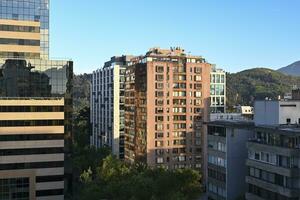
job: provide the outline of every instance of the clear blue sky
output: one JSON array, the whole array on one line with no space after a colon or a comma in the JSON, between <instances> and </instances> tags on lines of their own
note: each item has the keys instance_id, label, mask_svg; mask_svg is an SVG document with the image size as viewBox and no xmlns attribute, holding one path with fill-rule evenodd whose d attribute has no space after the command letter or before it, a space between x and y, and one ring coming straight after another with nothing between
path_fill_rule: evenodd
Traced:
<instances>
[{"instance_id":1,"label":"clear blue sky","mask_svg":"<svg viewBox=\"0 0 300 200\"><path fill-rule=\"evenodd\" d=\"M129 54L140 55L145 53L150 47L159 46L165 48L172 46L180 46L195 55L202 55L210 62L230 72L234 72L253 67L266 67L277 69L300 59L300 0L294 0L183 0L51 0L50 47L50 56L71 58L75 61L74 69L76 73L91 72L97 68L102 67L103 63L115 55Z\"/></svg>"}]
</instances>

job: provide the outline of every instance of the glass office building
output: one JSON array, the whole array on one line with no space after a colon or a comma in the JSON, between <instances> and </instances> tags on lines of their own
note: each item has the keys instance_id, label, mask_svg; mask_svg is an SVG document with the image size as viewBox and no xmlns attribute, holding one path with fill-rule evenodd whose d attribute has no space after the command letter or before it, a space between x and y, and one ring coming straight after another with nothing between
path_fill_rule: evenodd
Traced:
<instances>
[{"instance_id":1,"label":"glass office building","mask_svg":"<svg viewBox=\"0 0 300 200\"><path fill-rule=\"evenodd\" d=\"M0 96L5 97L63 97L70 100L71 87L72 65L72 61L52 60L32 60L10 59L5 60L5 63L1 64L1 58L0 61Z\"/></svg>"},{"instance_id":2,"label":"glass office building","mask_svg":"<svg viewBox=\"0 0 300 200\"><path fill-rule=\"evenodd\" d=\"M71 177L72 172L71 168L67 167L71 156L72 128L72 87L73 65L72 61L37 60L3 59L4 63L0 65L0 177L0 199L6 200L15 199L29 200L30 199L44 199L63 200L66 193L70 191L72 178ZM18 186L11 184L18 179L27 181L25 185Z\"/></svg>"},{"instance_id":3,"label":"glass office building","mask_svg":"<svg viewBox=\"0 0 300 200\"><path fill-rule=\"evenodd\" d=\"M71 192L72 170L69 161L71 157L72 127L72 92L73 62L68 60L49 60L49 0L0 0L0 200L7 200L47 199L56 200L63 200L67 192Z\"/></svg>"},{"instance_id":4,"label":"glass office building","mask_svg":"<svg viewBox=\"0 0 300 200\"><path fill-rule=\"evenodd\" d=\"M210 94L211 104L210 109L211 113L225 113L226 111L226 73L224 70L220 69L217 69L214 65L212 68L211 75Z\"/></svg>"},{"instance_id":5,"label":"glass office building","mask_svg":"<svg viewBox=\"0 0 300 200\"><path fill-rule=\"evenodd\" d=\"M39 57L43 59L48 59L49 55L49 0L0 0L0 31L11 32L15 32L13 37L9 39L29 40L40 41L40 56L37 51L28 50L28 47L24 52L18 51L14 52L13 49L15 48L6 48L8 49L4 54L3 50L4 48L0 48L0 56L3 55L11 57L35 57L35 58ZM10 45L14 46L16 42L12 41L8 42L6 40L5 45ZM21 46L25 46L29 47L33 45L27 45L21 44ZM9 37L4 37L0 33L0 38L7 38ZM0 47L4 44L0 41ZM24 33L26 34L19 34Z\"/></svg>"}]
</instances>

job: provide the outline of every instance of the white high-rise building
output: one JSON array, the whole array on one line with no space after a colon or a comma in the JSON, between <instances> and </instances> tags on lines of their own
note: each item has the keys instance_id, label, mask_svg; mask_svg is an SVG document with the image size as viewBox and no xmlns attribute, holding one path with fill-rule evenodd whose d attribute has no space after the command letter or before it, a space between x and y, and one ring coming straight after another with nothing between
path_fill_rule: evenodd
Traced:
<instances>
[{"instance_id":1,"label":"white high-rise building","mask_svg":"<svg viewBox=\"0 0 300 200\"><path fill-rule=\"evenodd\" d=\"M105 63L104 67L93 72L92 78L91 97L91 114L92 134L90 142L92 146L94 146L98 148L103 147L110 147L113 154L122 159L124 156L124 105L125 101L124 96L125 84L124 86L125 78L125 71L126 67L132 56L123 56L119 57L112 57L111 60Z\"/></svg>"}]
</instances>

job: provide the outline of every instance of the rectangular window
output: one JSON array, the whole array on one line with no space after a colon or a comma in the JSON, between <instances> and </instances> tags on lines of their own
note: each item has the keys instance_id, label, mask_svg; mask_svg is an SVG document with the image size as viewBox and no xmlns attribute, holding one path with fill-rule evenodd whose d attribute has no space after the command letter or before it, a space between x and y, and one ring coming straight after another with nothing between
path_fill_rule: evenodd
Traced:
<instances>
[{"instance_id":1,"label":"rectangular window","mask_svg":"<svg viewBox=\"0 0 300 200\"><path fill-rule=\"evenodd\" d=\"M161 131L163 130L163 124L157 124L155 125L156 129L156 130Z\"/></svg>"},{"instance_id":2,"label":"rectangular window","mask_svg":"<svg viewBox=\"0 0 300 200\"><path fill-rule=\"evenodd\" d=\"M163 141L155 141L155 147L162 147L163 145Z\"/></svg>"},{"instance_id":3,"label":"rectangular window","mask_svg":"<svg viewBox=\"0 0 300 200\"><path fill-rule=\"evenodd\" d=\"M159 133L155 133L155 138L163 138L164 134L163 132L157 132Z\"/></svg>"},{"instance_id":4,"label":"rectangular window","mask_svg":"<svg viewBox=\"0 0 300 200\"><path fill-rule=\"evenodd\" d=\"M164 96L164 92L162 91L157 91L155 93L157 98L158 97L163 97Z\"/></svg>"},{"instance_id":5,"label":"rectangular window","mask_svg":"<svg viewBox=\"0 0 300 200\"><path fill-rule=\"evenodd\" d=\"M162 157L158 157L157 160L158 165L159 164L163 163L163 158Z\"/></svg>"},{"instance_id":6,"label":"rectangular window","mask_svg":"<svg viewBox=\"0 0 300 200\"><path fill-rule=\"evenodd\" d=\"M156 116L155 119L156 117L156 122L163 122L163 116Z\"/></svg>"},{"instance_id":7,"label":"rectangular window","mask_svg":"<svg viewBox=\"0 0 300 200\"><path fill-rule=\"evenodd\" d=\"M159 73L163 73L164 71L164 66L156 66L156 72Z\"/></svg>"},{"instance_id":8,"label":"rectangular window","mask_svg":"<svg viewBox=\"0 0 300 200\"><path fill-rule=\"evenodd\" d=\"M185 97L186 96L186 92L184 91L173 91L173 97Z\"/></svg>"},{"instance_id":9,"label":"rectangular window","mask_svg":"<svg viewBox=\"0 0 300 200\"><path fill-rule=\"evenodd\" d=\"M163 89L164 88L164 84L162 83L156 83L156 89Z\"/></svg>"},{"instance_id":10,"label":"rectangular window","mask_svg":"<svg viewBox=\"0 0 300 200\"><path fill-rule=\"evenodd\" d=\"M163 81L164 79L164 75L156 75L156 81Z\"/></svg>"},{"instance_id":11,"label":"rectangular window","mask_svg":"<svg viewBox=\"0 0 300 200\"><path fill-rule=\"evenodd\" d=\"M195 73L199 74L202 73L202 68L200 67L195 67L194 70L195 68Z\"/></svg>"},{"instance_id":12,"label":"rectangular window","mask_svg":"<svg viewBox=\"0 0 300 200\"><path fill-rule=\"evenodd\" d=\"M194 96L198 98L200 98L202 95L203 94L199 91L198 91L194 93Z\"/></svg>"},{"instance_id":13,"label":"rectangular window","mask_svg":"<svg viewBox=\"0 0 300 200\"><path fill-rule=\"evenodd\" d=\"M186 81L186 75L174 75L173 77L173 81Z\"/></svg>"},{"instance_id":14,"label":"rectangular window","mask_svg":"<svg viewBox=\"0 0 300 200\"><path fill-rule=\"evenodd\" d=\"M196 81L201 81L202 79L200 75L196 75L194 79Z\"/></svg>"},{"instance_id":15,"label":"rectangular window","mask_svg":"<svg viewBox=\"0 0 300 200\"><path fill-rule=\"evenodd\" d=\"M162 106L164 104L164 100L162 99L157 99L156 102L157 107L158 106Z\"/></svg>"}]
</instances>

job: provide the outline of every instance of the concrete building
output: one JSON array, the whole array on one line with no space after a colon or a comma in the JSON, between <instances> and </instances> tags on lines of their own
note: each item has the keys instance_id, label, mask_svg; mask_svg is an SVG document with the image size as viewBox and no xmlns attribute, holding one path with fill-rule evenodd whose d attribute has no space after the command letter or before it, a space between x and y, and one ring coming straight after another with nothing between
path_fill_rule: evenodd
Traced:
<instances>
[{"instance_id":1,"label":"concrete building","mask_svg":"<svg viewBox=\"0 0 300 200\"><path fill-rule=\"evenodd\" d=\"M220 69L218 69L214 66L212 67L211 76L210 92L211 104L211 113L225 113L226 111L226 73L224 70Z\"/></svg>"},{"instance_id":2,"label":"concrete building","mask_svg":"<svg viewBox=\"0 0 300 200\"><path fill-rule=\"evenodd\" d=\"M228 116L228 119L218 119L207 124L207 156L208 154L205 176L206 174L206 185L208 197L209 200L234 200L244 196L247 186L246 188L245 178L247 174L247 169L245 163L248 155L246 146L247 140L253 136L254 123L246 119L239 118L235 120Z\"/></svg>"},{"instance_id":3,"label":"concrete building","mask_svg":"<svg viewBox=\"0 0 300 200\"><path fill-rule=\"evenodd\" d=\"M49 60L49 0L0 0L0 108L0 178L0 200L17 199L43 200L48 199L59 200L64 199L64 193L71 192L72 174L72 169L69 163L71 158L72 126L72 92L73 62L68 60ZM20 190L16 188L16 184L20 186Z\"/></svg>"},{"instance_id":4,"label":"concrete building","mask_svg":"<svg viewBox=\"0 0 300 200\"><path fill-rule=\"evenodd\" d=\"M37 199L63 199L64 181L64 119L64 98L49 98L48 100L35 98L0 98L0 184L1 188L0 197L1 200L15 199L26 199L30 200Z\"/></svg>"},{"instance_id":5,"label":"concrete building","mask_svg":"<svg viewBox=\"0 0 300 200\"><path fill-rule=\"evenodd\" d=\"M112 57L111 60L105 63L104 67L93 72L92 78L91 97L91 118L92 128L91 145L98 147L111 147L113 154L122 159L124 158L124 120L125 88L125 71L128 63L133 56L122 56L120 57Z\"/></svg>"},{"instance_id":6,"label":"concrete building","mask_svg":"<svg viewBox=\"0 0 300 200\"><path fill-rule=\"evenodd\" d=\"M272 125L293 124L299 124L300 122L300 113L299 115L300 107L300 100L296 100L292 99L290 100L274 100L256 101L254 111L255 115L254 119L256 124L259 125Z\"/></svg>"},{"instance_id":7,"label":"concrete building","mask_svg":"<svg viewBox=\"0 0 300 200\"><path fill-rule=\"evenodd\" d=\"M247 162L248 171L248 175L246 178L246 182L248 186L248 191L246 194L246 199L251 200L267 200L272 199L295 200L300 200L300 133L300 129L298 125L280 125L276 126L258 125L255 129L255 135L253 139L248 142L248 154L249 154Z\"/></svg>"},{"instance_id":8,"label":"concrete building","mask_svg":"<svg viewBox=\"0 0 300 200\"><path fill-rule=\"evenodd\" d=\"M246 179L248 187L248 191L246 194L246 199L251 200L264 200L271 199L294 200L300 200L300 129L299 125L300 113L300 101L293 98L292 100L264 101L257 101L255 104L255 112L254 116L255 126L255 136L248 143L248 161L247 159L248 175Z\"/></svg>"},{"instance_id":9,"label":"concrete building","mask_svg":"<svg viewBox=\"0 0 300 200\"><path fill-rule=\"evenodd\" d=\"M152 48L145 55L133 59L126 71L125 92L125 160L130 162L139 161L146 163L150 166L164 166L170 169L183 168L191 168L202 169L202 135L203 131L202 122L208 119L210 96L210 80L211 64L207 63L204 58L197 56L193 56L187 55L181 48L172 48L169 50L157 48Z\"/></svg>"}]
</instances>

